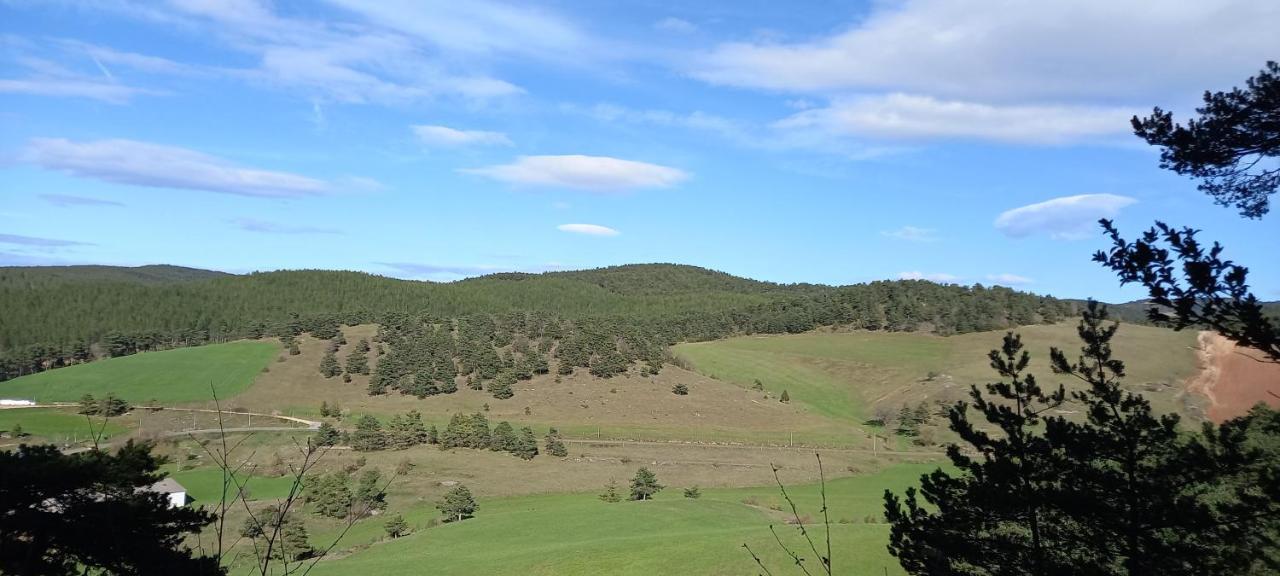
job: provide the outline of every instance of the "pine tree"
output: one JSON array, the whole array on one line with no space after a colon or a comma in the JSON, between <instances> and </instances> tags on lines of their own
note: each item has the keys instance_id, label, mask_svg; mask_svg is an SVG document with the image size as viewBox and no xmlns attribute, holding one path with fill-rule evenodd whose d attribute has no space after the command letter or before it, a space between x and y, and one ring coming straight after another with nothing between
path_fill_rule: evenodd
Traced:
<instances>
[{"instance_id":1,"label":"pine tree","mask_svg":"<svg viewBox=\"0 0 1280 576\"><path fill-rule=\"evenodd\" d=\"M427 444L440 444L440 435L436 425L432 424L429 428L427 434Z\"/></svg>"},{"instance_id":2,"label":"pine tree","mask_svg":"<svg viewBox=\"0 0 1280 576\"><path fill-rule=\"evenodd\" d=\"M904 403L899 410L897 420L898 424L895 433L900 436L914 437L919 434L918 423L915 411Z\"/></svg>"},{"instance_id":3,"label":"pine tree","mask_svg":"<svg viewBox=\"0 0 1280 576\"><path fill-rule=\"evenodd\" d=\"M683 383L678 383L673 386L672 390L673 394L680 395L687 395L689 391L687 386Z\"/></svg>"},{"instance_id":4,"label":"pine tree","mask_svg":"<svg viewBox=\"0 0 1280 576\"><path fill-rule=\"evenodd\" d=\"M791 399L787 390L783 390L778 400L783 403L789 403Z\"/></svg>"},{"instance_id":5,"label":"pine tree","mask_svg":"<svg viewBox=\"0 0 1280 576\"><path fill-rule=\"evenodd\" d=\"M340 435L337 429L327 422L322 422L319 427L315 439L316 446L334 446L339 442Z\"/></svg>"},{"instance_id":6,"label":"pine tree","mask_svg":"<svg viewBox=\"0 0 1280 576\"><path fill-rule=\"evenodd\" d=\"M306 489L306 499L314 504L316 513L325 516L335 518L345 518L350 512L352 507L353 499L347 475L340 471L313 477Z\"/></svg>"},{"instance_id":7,"label":"pine tree","mask_svg":"<svg viewBox=\"0 0 1280 576\"><path fill-rule=\"evenodd\" d=\"M447 492L442 501L437 504L437 508L442 512L446 522L457 521L472 517L479 507L472 494L466 486L460 484Z\"/></svg>"},{"instance_id":8,"label":"pine tree","mask_svg":"<svg viewBox=\"0 0 1280 576\"><path fill-rule=\"evenodd\" d=\"M319 413L321 417L327 417L331 416L331 415L327 401L322 401L319 409Z\"/></svg>"},{"instance_id":9,"label":"pine tree","mask_svg":"<svg viewBox=\"0 0 1280 576\"><path fill-rule=\"evenodd\" d=\"M508 399L513 397L514 393L511 386L516 382L516 376L510 371L504 371L496 375L498 376L488 383L488 390L495 399Z\"/></svg>"},{"instance_id":10,"label":"pine tree","mask_svg":"<svg viewBox=\"0 0 1280 576\"><path fill-rule=\"evenodd\" d=\"M559 457L564 457L568 456L568 451L565 444L556 432L552 429L545 438L545 445L546 451L549 455Z\"/></svg>"},{"instance_id":11,"label":"pine tree","mask_svg":"<svg viewBox=\"0 0 1280 576\"><path fill-rule=\"evenodd\" d=\"M313 556L315 552L309 542L309 536L302 521L287 516L282 525L280 541L275 545L279 547L281 557L291 561L304 560Z\"/></svg>"},{"instance_id":12,"label":"pine tree","mask_svg":"<svg viewBox=\"0 0 1280 576\"><path fill-rule=\"evenodd\" d=\"M398 538L409 533L409 525L400 514L396 514L388 519L384 525L384 529L387 535L391 538Z\"/></svg>"},{"instance_id":13,"label":"pine tree","mask_svg":"<svg viewBox=\"0 0 1280 576\"><path fill-rule=\"evenodd\" d=\"M374 467L363 471L358 481L357 487L353 496L353 500L358 509L369 511L379 511L386 508L386 495L381 488L380 483L382 477L380 471Z\"/></svg>"},{"instance_id":14,"label":"pine tree","mask_svg":"<svg viewBox=\"0 0 1280 576\"><path fill-rule=\"evenodd\" d=\"M636 473L631 482L630 500L647 500L655 494L663 489L662 485L658 484L655 474L643 466Z\"/></svg>"},{"instance_id":15,"label":"pine tree","mask_svg":"<svg viewBox=\"0 0 1280 576\"><path fill-rule=\"evenodd\" d=\"M322 358L319 369L322 376L329 378L339 375L342 371L335 354L331 351L327 351Z\"/></svg>"},{"instance_id":16,"label":"pine tree","mask_svg":"<svg viewBox=\"0 0 1280 576\"><path fill-rule=\"evenodd\" d=\"M511 452L522 459L531 460L539 454L536 438L532 429L528 427L522 427L519 437L515 439L515 444Z\"/></svg>"},{"instance_id":17,"label":"pine tree","mask_svg":"<svg viewBox=\"0 0 1280 576\"><path fill-rule=\"evenodd\" d=\"M351 437L351 444L353 449L359 451L373 451L385 449L387 445L387 439L380 423L376 418L370 415L364 415L357 421L356 428Z\"/></svg>"},{"instance_id":18,"label":"pine tree","mask_svg":"<svg viewBox=\"0 0 1280 576\"><path fill-rule=\"evenodd\" d=\"M84 415L97 415L99 410L98 404L93 395L85 393L80 399L78 413Z\"/></svg>"},{"instance_id":19,"label":"pine tree","mask_svg":"<svg viewBox=\"0 0 1280 576\"><path fill-rule=\"evenodd\" d=\"M360 374L365 375L369 374L369 370L367 354L367 350L362 351L357 347L351 350L346 359L346 372L353 374Z\"/></svg>"},{"instance_id":20,"label":"pine tree","mask_svg":"<svg viewBox=\"0 0 1280 576\"><path fill-rule=\"evenodd\" d=\"M701 494L699 489L696 485L688 488L684 489L683 494L685 498L692 499L696 499L700 498Z\"/></svg>"},{"instance_id":21,"label":"pine tree","mask_svg":"<svg viewBox=\"0 0 1280 576\"><path fill-rule=\"evenodd\" d=\"M598 496L603 502L614 503L620 502L622 498L616 482L615 480L611 479L605 486L605 491Z\"/></svg>"},{"instance_id":22,"label":"pine tree","mask_svg":"<svg viewBox=\"0 0 1280 576\"><path fill-rule=\"evenodd\" d=\"M489 448L494 451L513 451L516 447L516 439L513 427L508 422L504 421L494 427L491 436Z\"/></svg>"}]
</instances>

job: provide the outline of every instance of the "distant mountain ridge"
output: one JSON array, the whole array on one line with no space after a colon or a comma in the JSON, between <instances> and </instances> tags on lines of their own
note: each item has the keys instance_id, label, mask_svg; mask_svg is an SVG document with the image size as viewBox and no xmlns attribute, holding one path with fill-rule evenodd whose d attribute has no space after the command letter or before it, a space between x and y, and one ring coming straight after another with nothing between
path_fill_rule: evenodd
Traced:
<instances>
[{"instance_id":1,"label":"distant mountain ridge","mask_svg":"<svg viewBox=\"0 0 1280 576\"><path fill-rule=\"evenodd\" d=\"M160 264L130 267L99 265L43 266L0 267L0 283L9 284L20 284L25 282L40 285L56 282L96 282L107 281L158 284L199 281L232 275L224 272L172 265Z\"/></svg>"}]
</instances>

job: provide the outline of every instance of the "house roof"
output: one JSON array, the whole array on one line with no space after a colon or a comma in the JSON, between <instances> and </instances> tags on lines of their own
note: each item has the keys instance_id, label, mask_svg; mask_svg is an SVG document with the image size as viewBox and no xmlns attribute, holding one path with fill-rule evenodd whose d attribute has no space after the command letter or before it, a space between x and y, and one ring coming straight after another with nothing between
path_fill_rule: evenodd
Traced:
<instances>
[{"instance_id":1,"label":"house roof","mask_svg":"<svg viewBox=\"0 0 1280 576\"><path fill-rule=\"evenodd\" d=\"M182 485L172 478L166 477L147 488L147 490L160 493L169 494L180 492L186 492L186 489Z\"/></svg>"}]
</instances>

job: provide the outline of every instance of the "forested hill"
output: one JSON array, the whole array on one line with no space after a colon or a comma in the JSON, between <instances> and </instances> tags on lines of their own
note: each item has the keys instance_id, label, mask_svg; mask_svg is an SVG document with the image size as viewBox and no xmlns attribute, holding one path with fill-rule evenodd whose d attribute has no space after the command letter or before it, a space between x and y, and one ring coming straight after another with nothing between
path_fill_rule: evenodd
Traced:
<instances>
[{"instance_id":1,"label":"forested hill","mask_svg":"<svg viewBox=\"0 0 1280 576\"><path fill-rule=\"evenodd\" d=\"M169 265L150 265L134 267L127 267L92 265L66 266L0 267L0 286L20 288L40 288L55 284L70 282L134 282L148 284L159 284L205 280L231 275L223 272Z\"/></svg>"},{"instance_id":2,"label":"forested hill","mask_svg":"<svg viewBox=\"0 0 1280 576\"><path fill-rule=\"evenodd\" d=\"M552 321L570 330L586 324L607 325L603 332L634 331L655 342L713 339L735 334L799 332L834 325L868 329L930 330L942 333L967 332L1057 320L1074 312L1076 304L1000 287L940 285L924 281L887 281L849 286L783 285L746 279L687 265L649 264L541 274L498 274L450 283L399 280L358 272L308 270L229 275L211 272L207 278L172 267L168 275L98 267L89 273L61 268L0 268L0 350L24 372L32 369L30 362L59 364L63 359L83 355L110 335L111 345L97 349L99 354L114 354L286 332L309 331L315 327L380 321L390 312L444 321L465 316L537 315L540 322Z\"/></svg>"}]
</instances>

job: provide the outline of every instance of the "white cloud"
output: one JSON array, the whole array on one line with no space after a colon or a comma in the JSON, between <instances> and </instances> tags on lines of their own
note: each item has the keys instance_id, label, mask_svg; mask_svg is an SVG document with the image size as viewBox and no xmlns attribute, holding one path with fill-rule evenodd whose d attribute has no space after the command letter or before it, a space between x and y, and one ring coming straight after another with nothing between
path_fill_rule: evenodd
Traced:
<instances>
[{"instance_id":1,"label":"white cloud","mask_svg":"<svg viewBox=\"0 0 1280 576\"><path fill-rule=\"evenodd\" d=\"M934 229L924 228L907 225L896 230L888 231L882 231L881 235L908 241L917 242L933 242L937 240L936 232Z\"/></svg>"},{"instance_id":2,"label":"white cloud","mask_svg":"<svg viewBox=\"0 0 1280 576\"><path fill-rule=\"evenodd\" d=\"M761 41L724 43L693 63L692 74L711 83L796 92L869 91L902 91L963 100L998 101L1027 99L1054 100L1094 97L1109 99L1150 96L1178 92L1196 93L1208 86L1227 86L1256 71L1260 65L1280 51L1280 35L1275 33L1275 23L1280 20L1280 3L1245 0L1205 0L1193 2L1087 0L1024 2L992 2L985 0L912 0L872 3L872 13L838 34L796 42Z\"/></svg>"},{"instance_id":3,"label":"white cloud","mask_svg":"<svg viewBox=\"0 0 1280 576\"><path fill-rule=\"evenodd\" d=\"M227 160L185 148L121 139L76 142L58 138L38 138L30 141L22 154L24 161L49 169L108 182L150 187L189 189L256 197L294 197L322 194L331 188L326 182L297 174L236 166Z\"/></svg>"},{"instance_id":4,"label":"white cloud","mask_svg":"<svg viewBox=\"0 0 1280 576\"><path fill-rule=\"evenodd\" d=\"M784 130L813 130L851 136L904 139L965 138L1020 143L1051 144L1130 133L1128 119L1140 110L1111 107L1015 105L995 106L970 102L939 100L931 97L896 93L835 100L829 106L803 111L777 122L775 126Z\"/></svg>"},{"instance_id":5,"label":"white cloud","mask_svg":"<svg viewBox=\"0 0 1280 576\"><path fill-rule=\"evenodd\" d=\"M918 271L910 271L908 272L902 272L897 275L898 279L905 280L926 280L941 283L952 283L960 280L960 276L944 273L925 273Z\"/></svg>"},{"instance_id":6,"label":"white cloud","mask_svg":"<svg viewBox=\"0 0 1280 576\"><path fill-rule=\"evenodd\" d=\"M689 21L674 17L668 17L654 23L654 28L660 31L681 34L690 34L697 31L698 27Z\"/></svg>"},{"instance_id":7,"label":"white cloud","mask_svg":"<svg viewBox=\"0 0 1280 576\"><path fill-rule=\"evenodd\" d=\"M474 145L497 145L512 146L512 142L504 133L498 132L474 130L461 130L439 125L417 125L412 127L415 134L423 143L434 146L452 147Z\"/></svg>"},{"instance_id":8,"label":"white cloud","mask_svg":"<svg viewBox=\"0 0 1280 576\"><path fill-rule=\"evenodd\" d=\"M557 226L557 229L566 232L595 236L619 236L620 232L612 228L594 224L564 224Z\"/></svg>"},{"instance_id":9,"label":"white cloud","mask_svg":"<svg viewBox=\"0 0 1280 576\"><path fill-rule=\"evenodd\" d=\"M570 155L548 155L544 156L520 156L513 163L473 169L465 169L461 172L480 175L511 184L573 188L601 192L620 191L629 189L670 187L688 178L688 174L681 170L661 165L602 156Z\"/></svg>"},{"instance_id":10,"label":"white cloud","mask_svg":"<svg viewBox=\"0 0 1280 576\"><path fill-rule=\"evenodd\" d=\"M1055 239L1079 239L1088 237L1096 231L1096 221L1102 218L1112 218L1124 208L1138 201L1133 198L1111 194L1086 194L1058 198L1005 211L996 218L993 225L1007 236L1017 238L1043 233Z\"/></svg>"},{"instance_id":11,"label":"white cloud","mask_svg":"<svg viewBox=\"0 0 1280 576\"><path fill-rule=\"evenodd\" d=\"M1033 279L1024 276L1008 273L986 275L987 280L998 284L1009 285L1023 285L1033 283Z\"/></svg>"}]
</instances>

